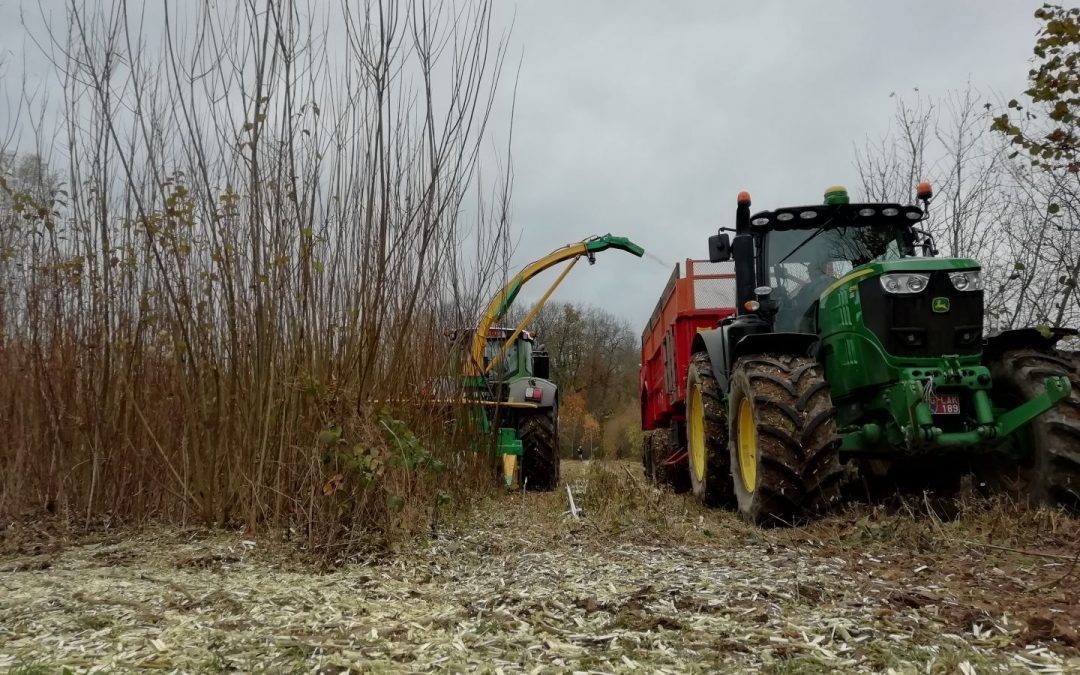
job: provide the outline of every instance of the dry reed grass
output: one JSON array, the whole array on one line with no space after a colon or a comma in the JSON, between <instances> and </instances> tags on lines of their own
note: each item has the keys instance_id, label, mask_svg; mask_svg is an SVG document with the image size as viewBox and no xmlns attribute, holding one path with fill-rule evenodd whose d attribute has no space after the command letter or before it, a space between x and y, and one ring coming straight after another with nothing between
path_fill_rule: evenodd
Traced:
<instances>
[{"instance_id":1,"label":"dry reed grass","mask_svg":"<svg viewBox=\"0 0 1080 675\"><path fill-rule=\"evenodd\" d=\"M482 183L479 158L505 52L491 25L491 2L345 3L322 12L292 0L262 2L167 6L159 26L131 12L129 3L68 4L65 17L36 38L51 59L64 91L57 135L35 126L36 101L26 97L19 147L4 149L0 221L0 517L25 518L45 513L71 525L158 520L293 528L312 546L336 547L369 533L382 538L424 531L437 511L461 503L490 482L481 438L446 423L447 414L420 391L450 371L444 330L472 324L481 297L506 260L508 182Z\"/></svg>"}]
</instances>

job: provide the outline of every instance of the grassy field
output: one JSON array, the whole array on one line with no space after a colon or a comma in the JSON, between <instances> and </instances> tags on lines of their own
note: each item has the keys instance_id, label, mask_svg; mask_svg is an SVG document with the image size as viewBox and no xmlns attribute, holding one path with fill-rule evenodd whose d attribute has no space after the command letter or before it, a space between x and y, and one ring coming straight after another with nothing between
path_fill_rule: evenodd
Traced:
<instances>
[{"instance_id":1,"label":"grassy field","mask_svg":"<svg viewBox=\"0 0 1080 675\"><path fill-rule=\"evenodd\" d=\"M253 539L223 531L150 529L67 539L25 526L0 529L0 672L31 673L160 670L171 672L403 672L434 670L494 672L731 672L813 673L825 671L914 673L1080 672L1079 520L972 499L944 506L923 500L888 508L859 506L802 530L756 530L726 512L701 509L689 498L655 490L644 483L634 463L565 462L564 475L584 515L569 515L566 492L506 496L478 505L468 520L446 524L421 543L396 551L322 565L281 536Z\"/></svg>"}]
</instances>

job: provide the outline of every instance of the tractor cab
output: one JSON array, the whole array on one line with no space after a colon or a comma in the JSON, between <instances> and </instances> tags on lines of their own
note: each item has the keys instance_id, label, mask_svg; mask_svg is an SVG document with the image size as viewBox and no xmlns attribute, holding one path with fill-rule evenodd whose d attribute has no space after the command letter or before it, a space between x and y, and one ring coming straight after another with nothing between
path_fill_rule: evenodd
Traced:
<instances>
[{"instance_id":1,"label":"tractor cab","mask_svg":"<svg viewBox=\"0 0 1080 675\"><path fill-rule=\"evenodd\" d=\"M924 211L918 207L895 204L850 204L845 188L835 187L827 190L825 204L784 208L749 215L749 195L741 194L736 223L734 246L724 231L710 238L710 258L714 263L736 258L739 314L755 313L769 318L775 332L813 333L817 331L817 312L822 296L841 279L865 264L915 256L918 251L933 252L933 246L928 236L914 226L924 218Z\"/></svg>"},{"instance_id":2,"label":"tractor cab","mask_svg":"<svg viewBox=\"0 0 1080 675\"><path fill-rule=\"evenodd\" d=\"M916 233L912 225L924 217L921 209L890 204L846 204L846 193L842 193L843 201L821 207L797 207L757 213L750 220L750 235L755 241L755 289L770 287L769 298L776 309L774 330L781 332L813 333L817 331L817 310L821 297L839 280L861 266L873 261L893 260L916 255Z\"/></svg>"},{"instance_id":3,"label":"tractor cab","mask_svg":"<svg viewBox=\"0 0 1080 675\"><path fill-rule=\"evenodd\" d=\"M523 330L508 347L504 347L513 334L515 329L497 327L488 329L484 352L484 367L487 368L496 358L499 362L491 368L488 375L500 381L516 379L522 377L548 377L547 369L548 354L539 347L534 333Z\"/></svg>"},{"instance_id":4,"label":"tractor cab","mask_svg":"<svg viewBox=\"0 0 1080 675\"><path fill-rule=\"evenodd\" d=\"M509 345L507 343L516 331L512 328L494 327L487 329L483 352L483 362L480 367L486 374L486 379L493 383L507 382L524 378L549 378L550 359L547 352L537 342L535 333L523 329ZM461 370L460 360L476 329L471 328L452 331L447 334L454 346L451 367L456 373Z\"/></svg>"}]
</instances>

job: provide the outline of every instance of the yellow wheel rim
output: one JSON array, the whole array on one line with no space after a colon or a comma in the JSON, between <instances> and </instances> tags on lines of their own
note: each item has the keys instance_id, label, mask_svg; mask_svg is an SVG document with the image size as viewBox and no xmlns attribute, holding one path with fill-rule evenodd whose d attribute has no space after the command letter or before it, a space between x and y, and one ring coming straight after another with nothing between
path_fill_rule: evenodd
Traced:
<instances>
[{"instance_id":1,"label":"yellow wheel rim","mask_svg":"<svg viewBox=\"0 0 1080 675\"><path fill-rule=\"evenodd\" d=\"M688 393L688 417L687 424L689 453L691 468L697 481L703 481L705 474L705 454L704 413L700 385L694 384Z\"/></svg>"},{"instance_id":2,"label":"yellow wheel rim","mask_svg":"<svg viewBox=\"0 0 1080 675\"><path fill-rule=\"evenodd\" d=\"M743 399L740 403L738 415L737 438L737 448L740 477L744 487L749 492L753 492L756 486L756 429L750 404L747 399Z\"/></svg>"}]
</instances>

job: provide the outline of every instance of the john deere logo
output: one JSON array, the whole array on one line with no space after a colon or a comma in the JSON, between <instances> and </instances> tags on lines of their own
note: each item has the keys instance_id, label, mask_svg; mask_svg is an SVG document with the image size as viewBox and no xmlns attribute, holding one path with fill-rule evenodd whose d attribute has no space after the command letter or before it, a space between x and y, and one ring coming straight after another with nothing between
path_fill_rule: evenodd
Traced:
<instances>
[{"instance_id":1,"label":"john deere logo","mask_svg":"<svg viewBox=\"0 0 1080 675\"><path fill-rule=\"evenodd\" d=\"M932 302L932 310L936 313L947 313L950 309L950 302L948 298L942 297L935 297Z\"/></svg>"}]
</instances>

